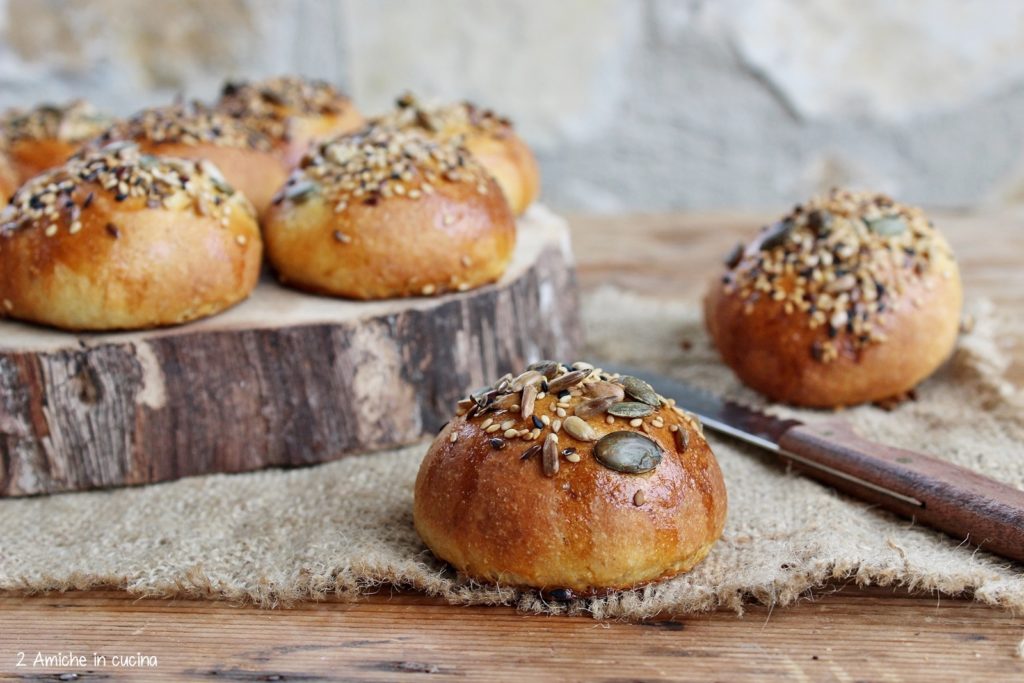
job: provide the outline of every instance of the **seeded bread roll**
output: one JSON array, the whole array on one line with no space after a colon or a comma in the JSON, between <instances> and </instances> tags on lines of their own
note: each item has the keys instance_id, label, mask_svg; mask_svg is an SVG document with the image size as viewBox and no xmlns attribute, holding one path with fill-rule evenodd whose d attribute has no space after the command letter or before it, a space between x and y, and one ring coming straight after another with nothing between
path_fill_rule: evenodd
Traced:
<instances>
[{"instance_id":1,"label":"seeded bread roll","mask_svg":"<svg viewBox=\"0 0 1024 683\"><path fill-rule=\"evenodd\" d=\"M530 149L516 133L510 121L489 110L482 109L469 102L431 108L422 106L411 93L398 98L395 111L379 120L379 124L408 129L417 129L443 140L458 139L497 181L516 215L521 215L538 196L540 188L540 178L537 163Z\"/></svg>"},{"instance_id":2,"label":"seeded bread roll","mask_svg":"<svg viewBox=\"0 0 1024 683\"><path fill-rule=\"evenodd\" d=\"M418 132L379 128L371 128L318 145L300 164L265 215L264 233L269 259L283 283L319 293L359 299L374 299L462 291L498 280L511 258L515 237L515 221L496 183L466 151L454 143L429 139Z\"/></svg>"},{"instance_id":3,"label":"seeded bread roll","mask_svg":"<svg viewBox=\"0 0 1024 683\"><path fill-rule=\"evenodd\" d=\"M229 184L243 193L253 204L260 215L265 210L274 194L287 179L288 168L275 153L271 142L266 136L235 119L196 102L184 102L169 106L142 110L126 121L116 124L107 130L97 139L96 144L103 145L113 141L128 140L136 142L143 152L170 157L195 160L205 159L211 161L223 174Z\"/></svg>"},{"instance_id":4,"label":"seeded bread roll","mask_svg":"<svg viewBox=\"0 0 1024 683\"><path fill-rule=\"evenodd\" d=\"M291 76L282 76L254 83L244 82L227 82L223 88L217 109L235 118L269 138L288 167L294 167L314 143L357 130L365 124L364 119L348 97L324 81Z\"/></svg>"},{"instance_id":5,"label":"seeded bread roll","mask_svg":"<svg viewBox=\"0 0 1024 683\"><path fill-rule=\"evenodd\" d=\"M707 328L723 358L744 383L776 401L811 407L837 407L903 396L938 368L951 353L957 337L962 303L960 276L949 245L918 208L901 205L883 195L835 190L826 197L814 199L763 230L751 243L737 246L727 259L725 276L712 284L704 304Z\"/></svg>"},{"instance_id":6,"label":"seeded bread roll","mask_svg":"<svg viewBox=\"0 0 1024 683\"><path fill-rule=\"evenodd\" d=\"M559 597L597 594L614 589L627 589L688 571L706 556L723 531L727 502L722 474L696 419L656 394L648 384L635 378L608 374L581 362L569 367L548 361L534 364L516 378L509 375L459 403L456 416L440 433L422 461L415 486L414 521L418 533L433 553L475 581L511 586L537 588Z\"/></svg>"},{"instance_id":7,"label":"seeded bread roll","mask_svg":"<svg viewBox=\"0 0 1024 683\"><path fill-rule=\"evenodd\" d=\"M20 188L0 215L0 313L14 318L74 330L101 330L145 328L175 324L214 314L244 299L255 286L261 263L261 241L251 203L225 183L213 164L145 155L134 144L122 143L93 151L84 151L62 166L43 173Z\"/></svg>"},{"instance_id":8,"label":"seeded bread roll","mask_svg":"<svg viewBox=\"0 0 1024 683\"><path fill-rule=\"evenodd\" d=\"M6 112L0 120L0 134L7 140L7 151L19 184L24 182L45 170L61 165L85 143L111 125L113 118L99 112L90 104L80 99L64 105L41 105L29 110L12 109Z\"/></svg>"}]
</instances>

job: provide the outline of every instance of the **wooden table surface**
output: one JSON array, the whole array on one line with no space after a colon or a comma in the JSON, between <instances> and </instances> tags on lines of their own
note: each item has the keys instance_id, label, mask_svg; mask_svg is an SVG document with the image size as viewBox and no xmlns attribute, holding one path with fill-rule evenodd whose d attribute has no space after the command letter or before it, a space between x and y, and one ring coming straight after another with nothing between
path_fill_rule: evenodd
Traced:
<instances>
[{"instance_id":1,"label":"wooden table surface","mask_svg":"<svg viewBox=\"0 0 1024 683\"><path fill-rule=\"evenodd\" d=\"M828 586L795 606L773 610L752 605L742 617L730 612L664 617L645 624L525 615L506 608L456 608L415 594L383 592L353 604L330 600L269 611L209 602L138 599L115 592L84 592L26 597L0 594L0 679L89 680L112 677L242 681L333 680L642 680L1008 680L1024 681L1024 617L949 597L846 586ZM663 297L695 297L730 245L763 220L750 214L574 217L571 222L581 284L585 290L608 282ZM958 252L969 296L987 296L1006 309L1024 313L1024 212L936 217ZM1024 338L1002 340L1014 360L1008 376L1019 385L1024 382ZM86 666L32 666L36 657L70 653L86 656Z\"/></svg>"}]
</instances>

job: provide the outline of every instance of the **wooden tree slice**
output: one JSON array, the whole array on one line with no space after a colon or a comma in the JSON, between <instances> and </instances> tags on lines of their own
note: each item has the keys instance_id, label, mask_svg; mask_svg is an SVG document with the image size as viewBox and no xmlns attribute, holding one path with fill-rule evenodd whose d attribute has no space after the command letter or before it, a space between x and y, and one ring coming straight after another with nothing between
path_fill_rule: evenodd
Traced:
<instances>
[{"instance_id":1,"label":"wooden tree slice","mask_svg":"<svg viewBox=\"0 0 1024 683\"><path fill-rule=\"evenodd\" d=\"M0 496L16 496L155 482L211 472L238 472L274 466L299 466L408 443L434 432L451 416L456 398L504 373L543 357L572 360L580 335L572 258L565 221L536 206L521 220L516 253L508 271L498 284L465 293L429 298L357 302L314 296L284 288L267 278L246 302L219 316L176 328L115 334L71 334L8 321L0 322Z\"/></svg>"}]
</instances>

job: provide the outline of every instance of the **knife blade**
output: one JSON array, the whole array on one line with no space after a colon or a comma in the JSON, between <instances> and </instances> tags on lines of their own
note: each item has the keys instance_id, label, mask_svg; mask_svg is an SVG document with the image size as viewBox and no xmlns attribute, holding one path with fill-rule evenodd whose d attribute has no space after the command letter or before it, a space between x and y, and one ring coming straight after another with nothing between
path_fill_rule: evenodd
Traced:
<instances>
[{"instance_id":1,"label":"knife blade","mask_svg":"<svg viewBox=\"0 0 1024 683\"><path fill-rule=\"evenodd\" d=\"M646 381L662 396L675 399L678 406L696 415L708 429L776 454L801 472L846 493L942 531L957 539L1011 559L1024 562L1024 492L960 466L928 455L869 441L857 435L846 422L833 418L810 424L796 420L779 418L721 398L701 389L667 377L615 364L602 364L606 371L633 376Z\"/></svg>"}]
</instances>

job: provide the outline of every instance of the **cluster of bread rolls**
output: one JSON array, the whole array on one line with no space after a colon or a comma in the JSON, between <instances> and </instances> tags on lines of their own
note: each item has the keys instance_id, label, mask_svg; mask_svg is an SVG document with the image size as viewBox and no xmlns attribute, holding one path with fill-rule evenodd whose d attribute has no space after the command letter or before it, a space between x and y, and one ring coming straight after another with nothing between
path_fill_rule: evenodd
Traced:
<instances>
[{"instance_id":1,"label":"cluster of bread rolls","mask_svg":"<svg viewBox=\"0 0 1024 683\"><path fill-rule=\"evenodd\" d=\"M394 112L366 121L348 97L326 82L281 76L256 83L228 82L215 102L183 101L142 110L120 121L99 113L84 102L9 112L0 119L0 189L5 205L0 220L0 315L75 330L131 329L175 324L217 313L247 297L256 283L264 250L282 282L323 294L362 299L428 295L465 290L498 280L509 262L515 240L515 219L537 196L539 175L532 155L504 118L466 103L430 109L403 95Z\"/></svg>"},{"instance_id":2,"label":"cluster of bread rolls","mask_svg":"<svg viewBox=\"0 0 1024 683\"><path fill-rule=\"evenodd\" d=\"M258 83L227 83L216 102L181 101L114 121L82 103L7 113L0 122L0 191L7 204L0 215L0 315L75 330L133 329L176 324L217 313L247 297L257 282L264 252L282 283L317 293L359 299L433 295L470 289L499 279L512 256L516 219L538 196L539 176L534 157L505 118L467 103L429 107L404 94L392 112L366 120L345 95L326 83L285 76ZM697 420L637 378L605 372L589 364L540 361L465 398L423 459L415 488L414 525L431 550L473 580L541 589L558 598L629 588L687 571L704 558L723 531L727 500L721 473ZM856 404L905 394L936 369L954 348L962 302L960 276L949 246L920 210L880 194L837 191L807 202L734 249L705 299L705 321L724 360L744 382L774 400L819 407Z\"/></svg>"}]
</instances>

